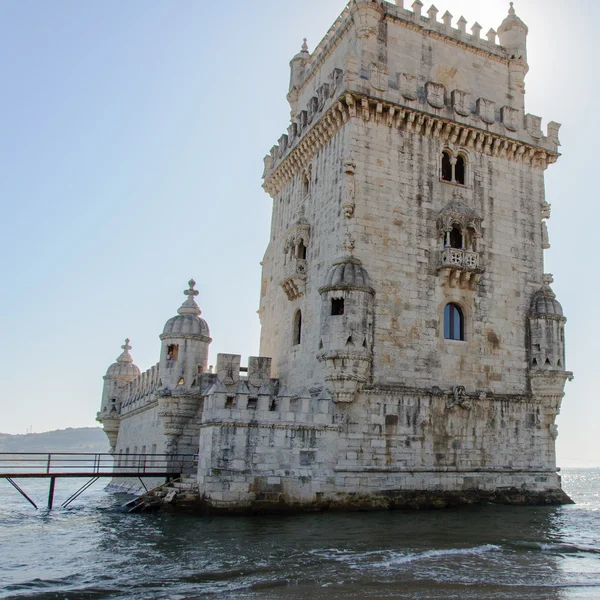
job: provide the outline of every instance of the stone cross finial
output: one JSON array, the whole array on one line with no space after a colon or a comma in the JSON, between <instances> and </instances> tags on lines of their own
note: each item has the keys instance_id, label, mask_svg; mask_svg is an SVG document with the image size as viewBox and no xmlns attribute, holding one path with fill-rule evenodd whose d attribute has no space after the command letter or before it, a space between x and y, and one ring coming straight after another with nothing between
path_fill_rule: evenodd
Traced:
<instances>
[{"instance_id":1,"label":"stone cross finial","mask_svg":"<svg viewBox=\"0 0 600 600\"><path fill-rule=\"evenodd\" d=\"M131 339L127 338L124 345L120 347L123 351L121 355L117 358L117 362L122 363L132 363L133 360L129 352L132 348L129 344L130 340Z\"/></svg>"},{"instance_id":2,"label":"stone cross finial","mask_svg":"<svg viewBox=\"0 0 600 600\"><path fill-rule=\"evenodd\" d=\"M199 295L198 291L194 289L196 284L196 282L192 279L188 282L189 288L189 289L184 291L183 294L189 297L195 297Z\"/></svg>"},{"instance_id":3,"label":"stone cross finial","mask_svg":"<svg viewBox=\"0 0 600 600\"><path fill-rule=\"evenodd\" d=\"M199 295L198 291L194 289L196 284L196 282L192 279L188 282L189 288L183 292L187 298L180 308L178 310L178 314L183 315L192 315L199 316L201 313L200 309L195 301L195 297Z\"/></svg>"}]
</instances>

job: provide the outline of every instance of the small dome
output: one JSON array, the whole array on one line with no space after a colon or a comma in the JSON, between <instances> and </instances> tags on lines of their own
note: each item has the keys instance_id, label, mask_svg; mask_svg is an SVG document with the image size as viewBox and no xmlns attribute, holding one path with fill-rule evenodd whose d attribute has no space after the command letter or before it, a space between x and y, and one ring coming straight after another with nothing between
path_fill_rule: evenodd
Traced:
<instances>
[{"instance_id":1,"label":"small dome","mask_svg":"<svg viewBox=\"0 0 600 600\"><path fill-rule=\"evenodd\" d=\"M551 276L544 276L544 287L533 296L531 304L531 312L532 316L541 315L549 315L563 317L563 309L555 294L552 290L550 286L553 280Z\"/></svg>"},{"instance_id":2,"label":"small dome","mask_svg":"<svg viewBox=\"0 0 600 600\"><path fill-rule=\"evenodd\" d=\"M130 340L126 339L124 344L121 348L123 349L123 353L118 357L116 362L111 365L107 370L106 377L110 378L127 377L132 379L137 378L140 374L140 369L133 363L133 359L129 353L131 347L129 344Z\"/></svg>"},{"instance_id":3,"label":"small dome","mask_svg":"<svg viewBox=\"0 0 600 600\"><path fill-rule=\"evenodd\" d=\"M361 261L351 256L346 256L335 261L328 271L324 285L320 291L327 291L327 289L359 288L371 291L370 278L367 272L362 266Z\"/></svg>"},{"instance_id":4,"label":"small dome","mask_svg":"<svg viewBox=\"0 0 600 600\"><path fill-rule=\"evenodd\" d=\"M210 333L209 328L205 320L195 315L178 315L168 320L164 327L163 334L189 334L210 337Z\"/></svg>"},{"instance_id":5,"label":"small dome","mask_svg":"<svg viewBox=\"0 0 600 600\"><path fill-rule=\"evenodd\" d=\"M168 320L163 331L163 335L176 334L186 334L210 337L210 332L206 321L200 318L201 311L196 302L195 298L199 293L195 288L196 283L193 279L189 281L189 289L184 291L184 295L188 298L186 300L178 310L178 315Z\"/></svg>"},{"instance_id":6,"label":"small dome","mask_svg":"<svg viewBox=\"0 0 600 600\"><path fill-rule=\"evenodd\" d=\"M511 29L515 26L518 26L524 29L527 34L528 32L528 28L524 22L517 16L512 2L510 2L510 6L508 16L504 20L498 29L498 34L500 35Z\"/></svg>"}]
</instances>

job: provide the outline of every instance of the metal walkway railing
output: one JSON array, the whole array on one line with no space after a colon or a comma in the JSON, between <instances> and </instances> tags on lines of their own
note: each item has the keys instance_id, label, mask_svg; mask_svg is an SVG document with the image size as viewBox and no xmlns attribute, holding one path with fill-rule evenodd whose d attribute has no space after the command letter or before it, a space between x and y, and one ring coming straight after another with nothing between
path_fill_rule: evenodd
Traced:
<instances>
[{"instance_id":1,"label":"metal walkway railing","mask_svg":"<svg viewBox=\"0 0 600 600\"><path fill-rule=\"evenodd\" d=\"M38 507L14 480L22 478L50 478L50 486L48 500L48 509L53 507L56 478L85 478L89 480L61 505L67 506L100 478L138 478L145 489L142 477L151 478L163 478L167 480L178 477L185 473L194 473L197 467L197 456L178 454L136 454L116 455L105 453L51 453L0 453L0 478L4 478L25 498L36 508Z\"/></svg>"}]
</instances>

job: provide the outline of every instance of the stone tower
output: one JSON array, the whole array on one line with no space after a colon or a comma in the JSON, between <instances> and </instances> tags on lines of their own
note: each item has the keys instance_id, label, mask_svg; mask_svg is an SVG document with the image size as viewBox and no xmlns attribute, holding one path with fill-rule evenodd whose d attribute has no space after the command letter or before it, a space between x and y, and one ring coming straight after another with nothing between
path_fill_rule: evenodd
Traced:
<instances>
[{"instance_id":1,"label":"stone tower","mask_svg":"<svg viewBox=\"0 0 600 600\"><path fill-rule=\"evenodd\" d=\"M481 26L458 19L431 6L424 16L420 0L407 9L402 1L352 0L311 54L306 42L292 59L288 95L292 122L265 159L264 188L273 200L271 236L264 256L260 302L261 354L243 365L239 354L218 354L215 373L205 371L210 334L196 303L193 281L184 304L163 329L160 364L130 381L114 412L105 398L99 417L111 437L118 430L117 455L150 448L198 454L197 482L203 507L217 511L441 506L465 502L560 503L570 501L561 488L555 456L556 422L567 379L563 311L544 272L543 251L550 246L546 224L551 210L544 197L544 171L559 158L558 123L550 122L544 135L540 118L524 111L527 28L512 8L500 27L481 37Z\"/></svg>"},{"instance_id":2,"label":"stone tower","mask_svg":"<svg viewBox=\"0 0 600 600\"><path fill-rule=\"evenodd\" d=\"M549 247L546 223L550 211L544 197L544 170L558 159L558 123L550 122L544 135L539 117L526 113L524 103L528 29L511 6L497 33L491 28L484 38L477 22L469 30L463 16L455 23L447 10L440 20L434 5L424 14L419 0L406 10L403 2L352 0L312 53L305 44L291 62L290 92L291 124L265 158L264 187L273 199L272 234L264 257L260 311L262 327L261 354L272 357L274 373L288 390L324 388L350 432L372 437L378 430L397 435L391 444L405 447L386 459L388 465L413 464L406 447L418 447L416 463L436 468L466 465L485 470L510 465L545 471L546 488L559 488L554 456L555 422L568 373L564 365L564 318L543 269L543 249ZM361 447L364 467L381 464L369 441ZM293 250L302 221L302 256ZM400 433L412 430L414 445Z\"/></svg>"}]
</instances>

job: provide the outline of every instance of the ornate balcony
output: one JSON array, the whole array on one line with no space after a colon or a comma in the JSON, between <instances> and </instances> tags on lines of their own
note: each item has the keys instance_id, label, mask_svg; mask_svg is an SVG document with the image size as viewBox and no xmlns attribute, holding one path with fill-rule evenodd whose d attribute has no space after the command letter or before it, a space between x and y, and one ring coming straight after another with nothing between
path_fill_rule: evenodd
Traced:
<instances>
[{"instance_id":1,"label":"ornate balcony","mask_svg":"<svg viewBox=\"0 0 600 600\"><path fill-rule=\"evenodd\" d=\"M286 264L284 268L284 280L280 283L289 300L293 300L298 298L303 295L305 286L307 267L307 261L304 259L291 258Z\"/></svg>"},{"instance_id":2,"label":"ornate balcony","mask_svg":"<svg viewBox=\"0 0 600 600\"><path fill-rule=\"evenodd\" d=\"M481 265L479 253L469 250L446 247L441 251L440 258L440 270L445 270L449 287L473 288L479 279L480 274L484 271Z\"/></svg>"}]
</instances>

